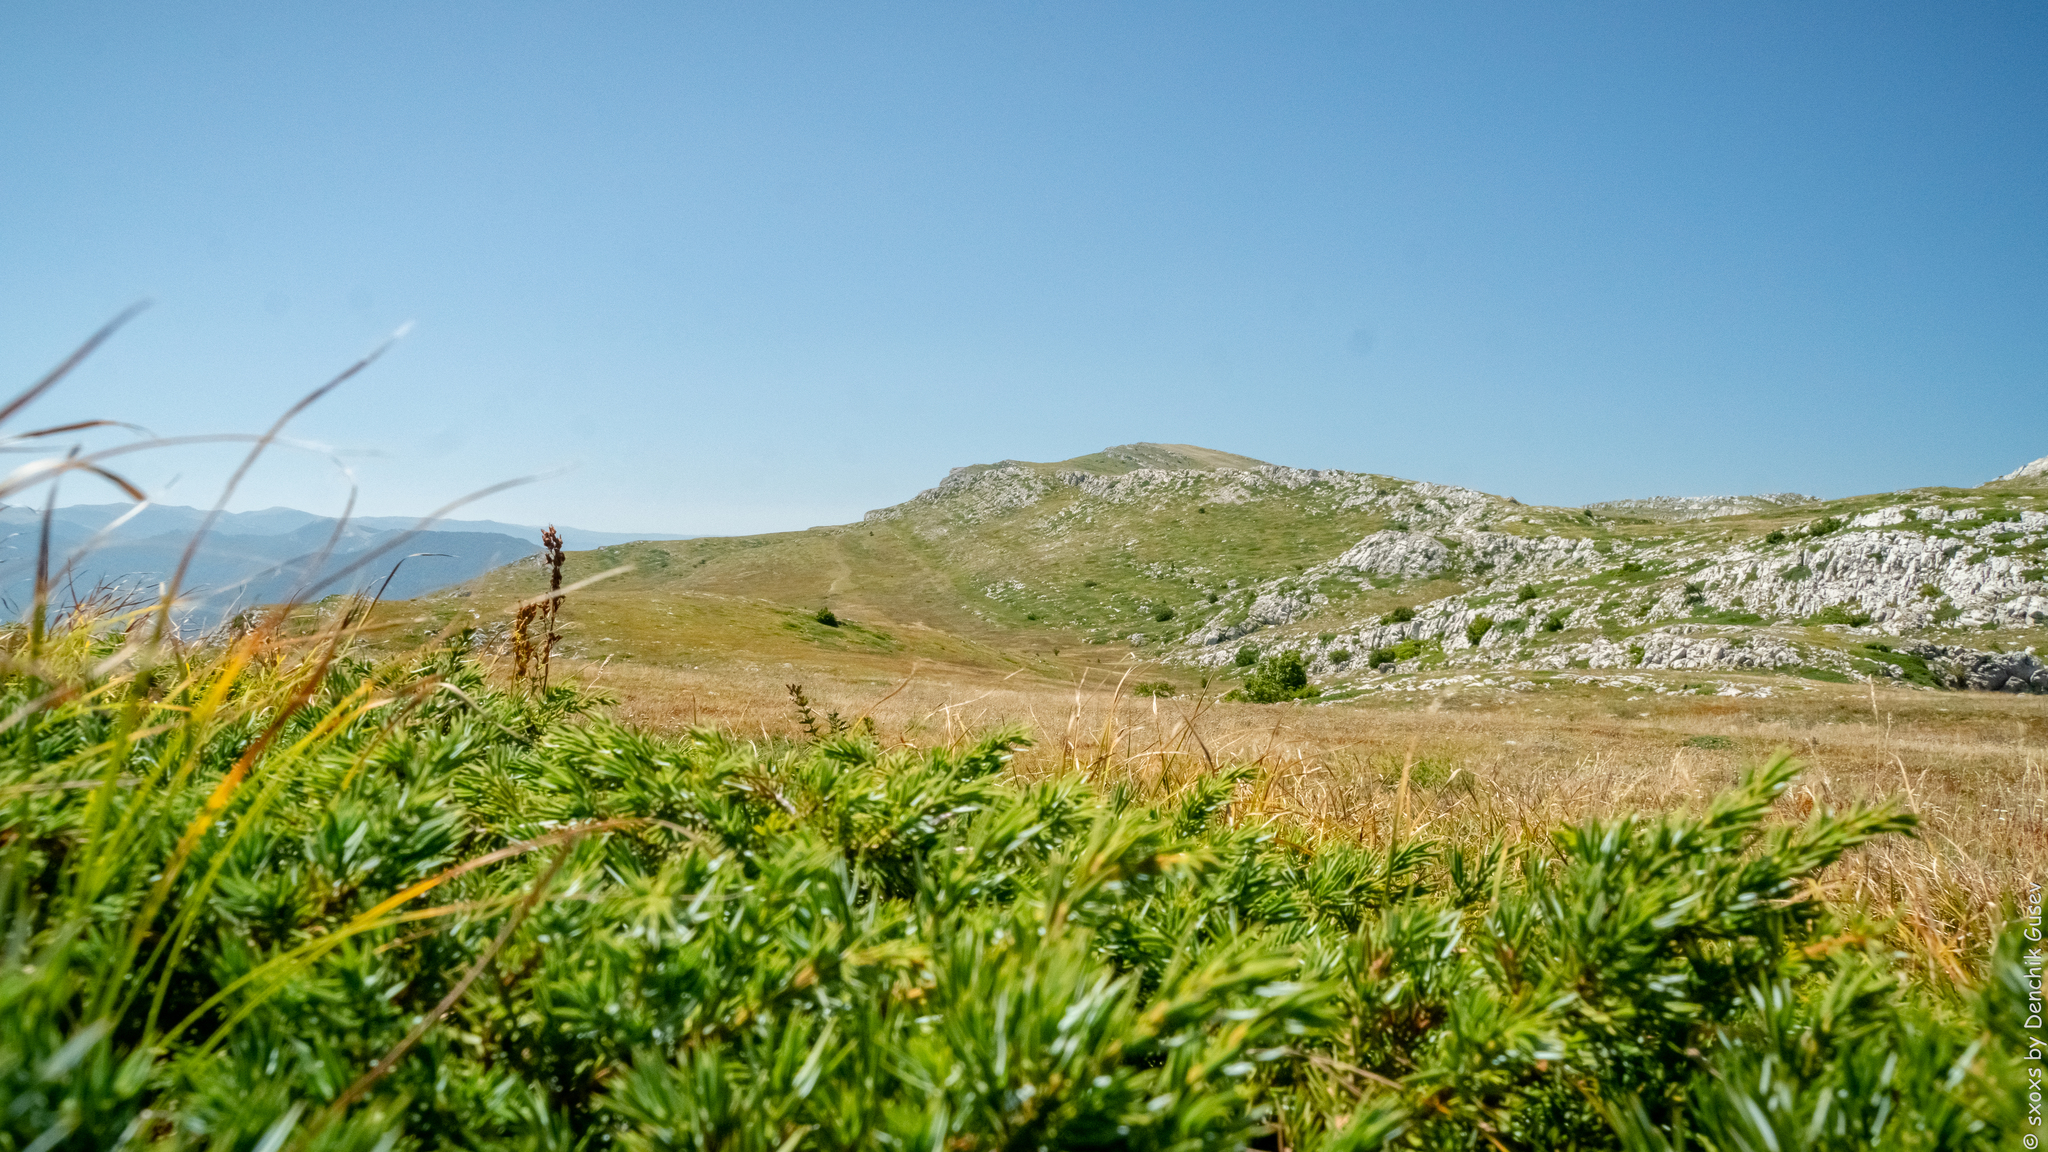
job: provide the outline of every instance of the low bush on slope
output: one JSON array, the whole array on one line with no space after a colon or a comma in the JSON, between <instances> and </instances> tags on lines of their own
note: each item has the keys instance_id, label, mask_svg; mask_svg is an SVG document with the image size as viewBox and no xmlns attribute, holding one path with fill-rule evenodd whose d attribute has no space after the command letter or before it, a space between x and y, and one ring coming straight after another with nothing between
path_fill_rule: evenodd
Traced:
<instances>
[{"instance_id":1,"label":"low bush on slope","mask_svg":"<svg viewBox=\"0 0 2048 1152\"><path fill-rule=\"evenodd\" d=\"M1833 859L1912 820L1884 807L1771 822L1794 765L1774 759L1696 815L1586 823L1525 846L1461 852L1415 838L1368 845L1231 820L1243 773L1224 772L1163 796L1111 781L1007 779L1016 731L949 748L882 747L858 727L801 745L761 747L712 730L664 740L603 720L591 698L557 687L539 697L496 690L458 648L381 668L248 635L224 647L155 652L83 623L30 652L16 639L0 689L0 1148L958 1149L1027 1148L1549 1149L2004 1148L2021 1128L2024 979L2008 942L1981 991L1916 988L1812 883Z\"/></svg>"}]
</instances>

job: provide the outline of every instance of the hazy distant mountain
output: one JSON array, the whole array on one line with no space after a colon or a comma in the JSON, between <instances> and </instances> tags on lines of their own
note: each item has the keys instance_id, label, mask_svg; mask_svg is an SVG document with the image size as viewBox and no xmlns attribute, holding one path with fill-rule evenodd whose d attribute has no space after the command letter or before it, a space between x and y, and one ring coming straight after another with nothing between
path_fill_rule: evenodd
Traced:
<instances>
[{"instance_id":1,"label":"hazy distant mountain","mask_svg":"<svg viewBox=\"0 0 2048 1152\"><path fill-rule=\"evenodd\" d=\"M418 521L407 517L366 517L350 521L337 535L337 520L286 507L222 515L208 534L187 573L184 588L192 621L203 626L243 607L281 601L310 589L313 596L376 588L389 578L385 599L406 599L452 585L538 552L541 527L489 521L440 521L429 531L406 534ZM132 506L109 504L62 507L51 518L52 573L77 556L55 595L59 603L100 586L147 597L171 577L206 512L183 506L150 506L108 531ZM0 507L0 606L16 614L32 600L43 513L37 508ZM561 533L568 549L590 549L638 540L679 538L672 536L597 532L562 526Z\"/></svg>"}]
</instances>

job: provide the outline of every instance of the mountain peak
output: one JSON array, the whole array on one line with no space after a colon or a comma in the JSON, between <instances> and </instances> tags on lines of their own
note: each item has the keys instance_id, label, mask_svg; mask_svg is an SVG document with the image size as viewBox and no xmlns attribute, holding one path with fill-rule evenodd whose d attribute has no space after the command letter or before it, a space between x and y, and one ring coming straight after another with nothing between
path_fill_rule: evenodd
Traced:
<instances>
[{"instance_id":1,"label":"mountain peak","mask_svg":"<svg viewBox=\"0 0 2048 1152\"><path fill-rule=\"evenodd\" d=\"M1192 445L1139 442L1110 447L1098 452L1050 464L1057 469L1117 475L1143 469L1211 471L1249 470L1268 466L1266 462L1239 455Z\"/></svg>"}]
</instances>

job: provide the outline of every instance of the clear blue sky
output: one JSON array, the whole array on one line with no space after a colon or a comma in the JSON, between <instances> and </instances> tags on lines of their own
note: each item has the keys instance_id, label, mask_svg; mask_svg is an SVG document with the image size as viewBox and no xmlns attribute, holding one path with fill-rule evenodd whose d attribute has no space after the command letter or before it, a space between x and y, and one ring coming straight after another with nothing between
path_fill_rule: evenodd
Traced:
<instances>
[{"instance_id":1,"label":"clear blue sky","mask_svg":"<svg viewBox=\"0 0 2048 1152\"><path fill-rule=\"evenodd\" d=\"M1923 483L1975 483L2048 452L2048 9L2039 4L607 4L11 4L0 9L0 383L24 385L122 304L146 295L158 302L40 413L120 416L168 433L254 427L404 320L418 327L385 361L303 422L302 435L352 451L367 513L413 512L492 480L573 462L571 474L480 505L473 514L624 530L739 533L851 520L975 461L1064 458L1128 440L1187 441L1281 462L1453 482L1552 504L1651 494L1799 490L1835 496ZM333 469L303 456L264 471L239 506L339 507ZM139 467L173 502L206 502L219 462L184 458Z\"/></svg>"}]
</instances>

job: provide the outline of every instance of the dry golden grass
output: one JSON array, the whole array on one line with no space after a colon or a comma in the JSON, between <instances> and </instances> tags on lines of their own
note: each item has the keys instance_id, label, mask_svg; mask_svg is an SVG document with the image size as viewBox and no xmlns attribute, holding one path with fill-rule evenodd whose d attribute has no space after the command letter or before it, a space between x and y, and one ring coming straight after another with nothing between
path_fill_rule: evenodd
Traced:
<instances>
[{"instance_id":1,"label":"dry golden grass","mask_svg":"<svg viewBox=\"0 0 2048 1152\"><path fill-rule=\"evenodd\" d=\"M950 744L1005 723L1023 724L1039 743L1016 766L1027 777L1075 770L1167 792L1192 776L1239 764L1260 769L1234 809L1238 820L1267 822L1304 841L1425 835L1456 843L1537 841L1562 822L1697 805L1735 781L1742 766L1782 747L1796 752L1809 770L1783 802L1788 814L1896 797L1923 820L1921 837L1878 844L1835 868L1825 880L1834 893L1893 923L1896 936L1937 975L1959 975L1984 950L2026 883L2048 880L2048 702L2034 698L1820 684L1765 699L1638 694L1583 684L1523 693L1468 688L1433 697L1310 705L1247 705L1201 697L1133 698L1113 673L1084 667L1065 685L1015 672L1006 678L960 666L904 670L897 682L787 664L724 662L698 669L585 664L577 677L616 696L621 719L661 731L708 724L770 740L798 735L785 685L801 681L818 711L872 717L884 741Z\"/></svg>"}]
</instances>

